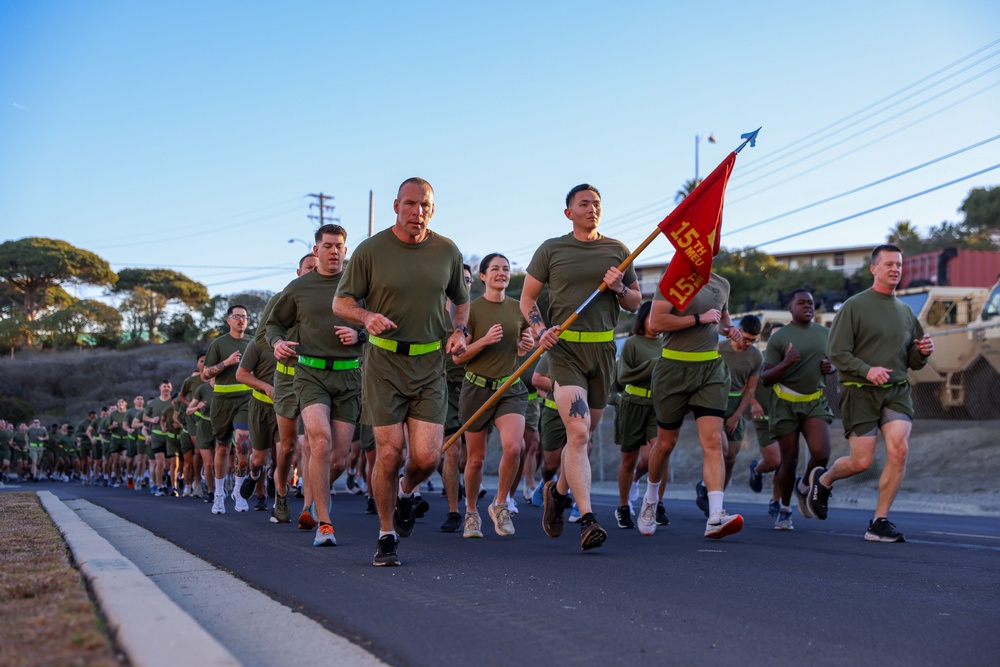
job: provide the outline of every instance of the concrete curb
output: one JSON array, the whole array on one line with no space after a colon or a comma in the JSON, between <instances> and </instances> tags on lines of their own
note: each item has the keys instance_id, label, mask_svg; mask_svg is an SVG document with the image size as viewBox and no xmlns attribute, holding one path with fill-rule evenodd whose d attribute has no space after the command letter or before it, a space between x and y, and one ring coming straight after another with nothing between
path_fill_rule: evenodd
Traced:
<instances>
[{"instance_id":1,"label":"concrete curb","mask_svg":"<svg viewBox=\"0 0 1000 667\"><path fill-rule=\"evenodd\" d=\"M42 504L64 537L80 570L92 589L116 642L126 654L131 664L140 667L175 667L179 653L198 657L199 667L232 667L241 664L230 652L206 632L151 581L129 560L82 520L50 491L37 491Z\"/></svg>"}]
</instances>

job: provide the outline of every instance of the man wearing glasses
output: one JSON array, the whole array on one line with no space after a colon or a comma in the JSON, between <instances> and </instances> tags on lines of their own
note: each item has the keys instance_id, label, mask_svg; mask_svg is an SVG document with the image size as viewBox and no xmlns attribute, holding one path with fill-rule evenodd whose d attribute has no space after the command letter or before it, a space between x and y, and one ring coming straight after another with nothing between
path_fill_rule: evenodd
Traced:
<instances>
[{"instance_id":1,"label":"man wearing glasses","mask_svg":"<svg viewBox=\"0 0 1000 667\"><path fill-rule=\"evenodd\" d=\"M236 446L237 462L233 495L236 512L245 512L249 509L247 501L237 492L248 473L247 468L249 449L249 402L252 392L251 388L237 381L235 375L248 342L243 336L248 324L248 312L246 306L235 304L228 308L226 320L229 326L229 332L213 340L206 353L204 369L202 375L205 381L215 378L214 397L210 411L213 434L215 441L215 480L206 480L214 494L212 514L225 514L224 482L228 472L228 462L232 444Z\"/></svg>"}]
</instances>

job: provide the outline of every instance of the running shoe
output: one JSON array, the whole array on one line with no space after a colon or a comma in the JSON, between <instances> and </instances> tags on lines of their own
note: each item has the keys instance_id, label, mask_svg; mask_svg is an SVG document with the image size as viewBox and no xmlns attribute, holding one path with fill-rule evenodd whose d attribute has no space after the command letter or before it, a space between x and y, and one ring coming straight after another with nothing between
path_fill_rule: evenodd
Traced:
<instances>
[{"instance_id":1,"label":"running shoe","mask_svg":"<svg viewBox=\"0 0 1000 667\"><path fill-rule=\"evenodd\" d=\"M400 537L409 537L412 533L415 523L414 507L415 499L412 495L411 497L398 497L397 504L393 516L393 525L396 532Z\"/></svg>"},{"instance_id":2,"label":"running shoe","mask_svg":"<svg viewBox=\"0 0 1000 667\"><path fill-rule=\"evenodd\" d=\"M581 519L580 513L576 503L573 503L568 520L572 523L578 523Z\"/></svg>"},{"instance_id":3,"label":"running shoe","mask_svg":"<svg viewBox=\"0 0 1000 667\"><path fill-rule=\"evenodd\" d=\"M334 530L331 524L323 523L318 526L314 539L313 546L317 547L336 546L336 540Z\"/></svg>"},{"instance_id":4,"label":"running shoe","mask_svg":"<svg viewBox=\"0 0 1000 667\"><path fill-rule=\"evenodd\" d=\"M430 504L419 495L415 495L414 498L413 513L415 518L422 518L430 508Z\"/></svg>"},{"instance_id":5,"label":"running shoe","mask_svg":"<svg viewBox=\"0 0 1000 667\"><path fill-rule=\"evenodd\" d=\"M814 518L814 517L808 505L808 486L806 491L804 494L800 489L800 485L802 482L802 477L796 477L794 489L794 494L797 500L800 513L804 518L809 519Z\"/></svg>"},{"instance_id":6,"label":"running shoe","mask_svg":"<svg viewBox=\"0 0 1000 667\"><path fill-rule=\"evenodd\" d=\"M889 522L887 518L883 517L871 521L864 537L866 541L889 542L905 542L904 535L898 531L893 523Z\"/></svg>"},{"instance_id":7,"label":"running shoe","mask_svg":"<svg viewBox=\"0 0 1000 667\"><path fill-rule=\"evenodd\" d=\"M656 505L650 503L643 499L641 510L637 517L636 525L640 533L645 536L650 536L654 534L657 526L656 519Z\"/></svg>"},{"instance_id":8,"label":"running shoe","mask_svg":"<svg viewBox=\"0 0 1000 667\"><path fill-rule=\"evenodd\" d=\"M791 511L780 510L774 525L774 530L793 530L792 513Z\"/></svg>"},{"instance_id":9,"label":"running shoe","mask_svg":"<svg viewBox=\"0 0 1000 667\"><path fill-rule=\"evenodd\" d=\"M570 504L570 498L564 495L562 499L556 497L556 482L552 480L545 483L543 491L543 509L542 524L543 530L549 537L556 538L562 534L564 526L563 513Z\"/></svg>"},{"instance_id":10,"label":"running shoe","mask_svg":"<svg viewBox=\"0 0 1000 667\"><path fill-rule=\"evenodd\" d=\"M242 482L239 487L239 495L245 500L249 500L253 494L257 483L257 480L248 475Z\"/></svg>"},{"instance_id":11,"label":"running shoe","mask_svg":"<svg viewBox=\"0 0 1000 667\"><path fill-rule=\"evenodd\" d=\"M756 493L760 493L762 490L763 481L762 474L756 472L756 467L760 460L755 459L750 462L749 471L750 474L748 483L751 490Z\"/></svg>"},{"instance_id":12,"label":"running shoe","mask_svg":"<svg viewBox=\"0 0 1000 667\"><path fill-rule=\"evenodd\" d=\"M308 510L304 510L300 515L298 521L298 528L302 530L313 530L317 525L317 523Z\"/></svg>"},{"instance_id":13,"label":"running shoe","mask_svg":"<svg viewBox=\"0 0 1000 667\"><path fill-rule=\"evenodd\" d=\"M768 506L768 513L770 516L777 517L780 510L780 501L772 500Z\"/></svg>"},{"instance_id":14,"label":"running shoe","mask_svg":"<svg viewBox=\"0 0 1000 667\"><path fill-rule=\"evenodd\" d=\"M703 512L706 517L709 517L709 505L707 488L704 481L699 481L696 485L695 489L696 491L696 505Z\"/></svg>"},{"instance_id":15,"label":"running shoe","mask_svg":"<svg viewBox=\"0 0 1000 667\"><path fill-rule=\"evenodd\" d=\"M659 502L656 508L656 517L655 521L657 526L666 526L670 525L663 503Z\"/></svg>"},{"instance_id":16,"label":"running shoe","mask_svg":"<svg viewBox=\"0 0 1000 667\"><path fill-rule=\"evenodd\" d=\"M217 515L225 514L224 496L220 495L215 495L213 505L211 510L213 514L219 514Z\"/></svg>"},{"instance_id":17,"label":"running shoe","mask_svg":"<svg viewBox=\"0 0 1000 667\"><path fill-rule=\"evenodd\" d=\"M478 513L471 513L467 512L465 515L463 535L463 538L482 538L483 536L481 529L481 519Z\"/></svg>"},{"instance_id":18,"label":"running shoe","mask_svg":"<svg viewBox=\"0 0 1000 667\"><path fill-rule=\"evenodd\" d=\"M826 469L822 466L818 466L810 472L809 481L809 491L807 499L808 508L813 516L818 519L823 520L827 519L828 509L828 500L831 495L831 489L825 486L819 481L821 476L825 473Z\"/></svg>"},{"instance_id":19,"label":"running shoe","mask_svg":"<svg viewBox=\"0 0 1000 667\"><path fill-rule=\"evenodd\" d=\"M509 512L513 515L518 513L518 508L515 500L512 494L508 498L506 505Z\"/></svg>"},{"instance_id":20,"label":"running shoe","mask_svg":"<svg viewBox=\"0 0 1000 667\"><path fill-rule=\"evenodd\" d=\"M585 551L600 547L607 540L607 532L597 521L595 515L591 512L581 517L581 549Z\"/></svg>"},{"instance_id":21,"label":"running shoe","mask_svg":"<svg viewBox=\"0 0 1000 667\"><path fill-rule=\"evenodd\" d=\"M440 530L441 532L452 533L458 532L461 527L462 529L462 515L457 512L449 512L445 522L441 525Z\"/></svg>"},{"instance_id":22,"label":"running shoe","mask_svg":"<svg viewBox=\"0 0 1000 667\"><path fill-rule=\"evenodd\" d=\"M741 515L728 515L724 510L713 514L706 523L705 537L717 539L725 537L736 533L743 529L743 519Z\"/></svg>"},{"instance_id":23,"label":"running shoe","mask_svg":"<svg viewBox=\"0 0 1000 667\"><path fill-rule=\"evenodd\" d=\"M263 496L259 496L254 507L254 511L266 511L267 509L265 498Z\"/></svg>"},{"instance_id":24,"label":"running shoe","mask_svg":"<svg viewBox=\"0 0 1000 667\"><path fill-rule=\"evenodd\" d=\"M511 519L510 512L506 504L498 506L491 502L488 507L488 513L494 524L495 532L501 536L508 536L515 534L515 529Z\"/></svg>"},{"instance_id":25,"label":"running shoe","mask_svg":"<svg viewBox=\"0 0 1000 667\"><path fill-rule=\"evenodd\" d=\"M390 534L379 537L373 561L373 566L397 566L402 565L397 553L399 541L395 536Z\"/></svg>"},{"instance_id":26,"label":"running shoe","mask_svg":"<svg viewBox=\"0 0 1000 667\"><path fill-rule=\"evenodd\" d=\"M532 493L530 502L533 506L538 507L542 507L543 505L544 482L539 482Z\"/></svg>"},{"instance_id":27,"label":"running shoe","mask_svg":"<svg viewBox=\"0 0 1000 667\"><path fill-rule=\"evenodd\" d=\"M634 529L635 525L632 519L629 507L627 505L618 507L615 511L615 515L618 527L622 529Z\"/></svg>"},{"instance_id":28,"label":"running shoe","mask_svg":"<svg viewBox=\"0 0 1000 667\"><path fill-rule=\"evenodd\" d=\"M275 501L272 511L270 522L278 524L283 523L290 523L290 512L288 506L287 496L277 495Z\"/></svg>"},{"instance_id":29,"label":"running shoe","mask_svg":"<svg viewBox=\"0 0 1000 667\"><path fill-rule=\"evenodd\" d=\"M368 497L366 507L365 513L373 515L377 513L377 507L375 502L372 497Z\"/></svg>"}]
</instances>

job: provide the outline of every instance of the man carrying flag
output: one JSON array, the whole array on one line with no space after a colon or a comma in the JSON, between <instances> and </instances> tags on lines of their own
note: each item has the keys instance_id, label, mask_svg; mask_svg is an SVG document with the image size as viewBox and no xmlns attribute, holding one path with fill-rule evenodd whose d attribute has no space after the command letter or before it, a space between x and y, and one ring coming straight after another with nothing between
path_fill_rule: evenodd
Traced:
<instances>
[{"instance_id":1,"label":"man carrying flag","mask_svg":"<svg viewBox=\"0 0 1000 667\"><path fill-rule=\"evenodd\" d=\"M708 491L709 515L705 537L719 538L741 531L744 519L738 515L728 515L723 508L725 469L722 446L723 421L728 403L729 376L719 352L719 333L736 342L741 339L739 328L732 326L728 310L729 282L711 271L712 258L719 250L724 192L736 155L735 151L669 215L659 225L677 251L665 273L647 321L647 330L662 333L662 355L654 367L651 387L658 426L658 436L650 454L648 482L637 524L640 533L651 536L656 530L656 509L659 487L685 415L689 410L694 413L704 456L703 477Z\"/></svg>"}]
</instances>

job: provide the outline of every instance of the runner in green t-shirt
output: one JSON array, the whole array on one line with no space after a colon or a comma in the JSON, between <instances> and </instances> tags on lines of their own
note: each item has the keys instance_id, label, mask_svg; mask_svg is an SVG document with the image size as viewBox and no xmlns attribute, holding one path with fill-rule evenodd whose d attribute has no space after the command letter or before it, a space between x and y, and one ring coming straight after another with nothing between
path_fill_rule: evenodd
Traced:
<instances>
[{"instance_id":1,"label":"runner in green t-shirt","mask_svg":"<svg viewBox=\"0 0 1000 667\"><path fill-rule=\"evenodd\" d=\"M554 385L553 397L566 430L567 442L562 451L561 474L544 492L543 529L551 537L558 537L563 531L563 512L575 500L581 519L581 549L597 548L607 539L607 533L598 523L590 505L591 471L588 450L592 434L599 424L614 380L614 330L622 307L632 313L640 307L641 297L634 268L630 264L623 274L618 268L630 254L625 245L598 233L602 210L600 194L594 186L582 183L567 193L564 214L572 223L572 233L545 241L535 252L528 266L520 300L520 309L539 339L539 344L549 352L549 365ZM561 325L596 289L602 281L607 285L582 311L570 330L562 332ZM547 284L549 301L548 320L554 325L547 329L536 301ZM572 501L567 497L572 490Z\"/></svg>"},{"instance_id":2,"label":"runner in green t-shirt","mask_svg":"<svg viewBox=\"0 0 1000 667\"><path fill-rule=\"evenodd\" d=\"M447 400L441 341L448 333L445 299L453 301L452 331L444 346L447 355L465 352L468 315L468 290L463 280L462 255L453 242L427 228L434 212L434 189L424 179L412 178L402 182L393 205L397 217L393 226L360 243L349 261L334 301L334 313L348 322L366 327L369 337L362 391L366 422L374 426L377 453L373 482L380 523L379 543L372 563L377 566L399 566L397 535L408 537L415 522L413 491L436 470L441 455ZM398 473L403 461L404 423L407 429L409 454L402 479Z\"/></svg>"},{"instance_id":3,"label":"runner in green t-shirt","mask_svg":"<svg viewBox=\"0 0 1000 667\"><path fill-rule=\"evenodd\" d=\"M800 514L805 518L813 518L806 501L808 486L802 480L808 480L812 469L827 465L830 453L830 426L833 416L824 395L825 376L836 371L826 356L829 331L824 325L813 322L814 301L810 292L801 287L791 292L789 305L792 321L773 334L768 340L761 375L762 382L774 392L769 413L769 429L778 440L781 451L781 463L778 473L782 505L775 523L775 530L793 530L790 502L793 492L798 500ZM800 434L805 438L810 455L803 477L795 477L798 464Z\"/></svg>"},{"instance_id":4,"label":"runner in green t-shirt","mask_svg":"<svg viewBox=\"0 0 1000 667\"><path fill-rule=\"evenodd\" d=\"M460 402L461 420L467 423L481 407L517 368L517 355L534 347L534 340L515 300L507 298L506 289L510 281L510 264L506 257L498 253L490 253L481 261L479 275L486 288L485 294L471 303L465 353L452 356L455 363L465 364L466 372ZM477 507L490 421L495 424L500 436L502 452L498 473L498 491L488 510L497 534L503 536L513 535L515 531L508 506L508 496L515 482L520 463L524 426L524 413L527 406L527 390L519 378L489 409L471 424L465 434L468 456L465 471L466 507L464 537L482 537L481 522Z\"/></svg>"},{"instance_id":5,"label":"runner in green t-shirt","mask_svg":"<svg viewBox=\"0 0 1000 667\"><path fill-rule=\"evenodd\" d=\"M881 429L886 449L886 461L879 483L879 492L874 516L865 535L865 540L885 542L904 541L904 537L888 519L888 513L903 480L914 411L907 379L907 369L923 369L934 348L933 341L923 330L910 308L894 296L902 274L902 254L898 246L880 245L873 250L870 269L874 277L874 287L848 299L837 313L829 335L828 356L838 371L841 383L840 408L846 436L850 443L850 455L836 459L829 470L817 468L811 473L808 506L817 519L826 519L830 488L836 480L856 475L868 469L874 456L877 433Z\"/></svg>"},{"instance_id":6,"label":"runner in green t-shirt","mask_svg":"<svg viewBox=\"0 0 1000 667\"><path fill-rule=\"evenodd\" d=\"M636 526L643 535L652 535L656 530L655 505L670 455L675 445L686 413L690 410L695 416L699 439L703 452L703 479L707 490L709 513L704 535L711 538L721 538L739 531L743 525L742 515L727 515L724 506L725 467L722 441L729 388L729 374L719 353L719 334L737 342L742 339L740 331L731 324L728 308L730 289L728 281L712 272L708 281L681 312L677 312L657 289L648 322L650 329L662 333L662 350L653 372L652 389L658 425L657 440L651 451L647 487Z\"/></svg>"}]
</instances>

